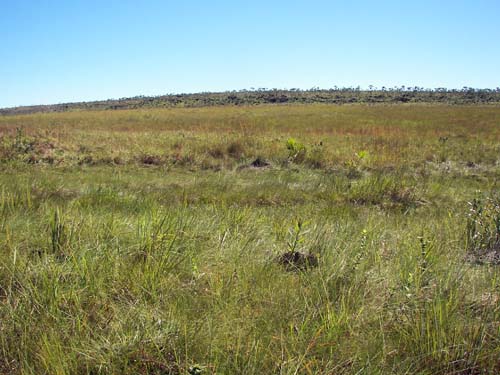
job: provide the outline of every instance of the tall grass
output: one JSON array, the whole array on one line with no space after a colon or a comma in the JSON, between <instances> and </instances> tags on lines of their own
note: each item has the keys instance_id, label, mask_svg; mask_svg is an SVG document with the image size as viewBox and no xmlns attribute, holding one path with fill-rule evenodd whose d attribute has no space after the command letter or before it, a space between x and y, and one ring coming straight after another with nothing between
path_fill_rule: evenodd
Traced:
<instances>
[{"instance_id":1,"label":"tall grass","mask_svg":"<svg viewBox=\"0 0 500 375\"><path fill-rule=\"evenodd\" d=\"M364 106L329 107L316 105L295 107L218 108L51 114L0 118L3 135L0 185L0 373L11 374L411 374L494 374L499 372L500 272L494 262L477 262L471 255L495 249L498 131L499 110L494 107ZM316 267L287 267L278 259L289 251L315 255ZM287 142L291 137L304 145L303 159L291 158ZM250 165L258 155L270 163L263 168ZM158 156L159 164L142 163L141 156ZM16 149L13 143L31 144L30 149ZM56 159L52 164L42 160L50 154ZM80 163L83 156L92 156L93 162ZM482 205L473 200L481 189ZM448 136L445 147L439 137ZM23 134L14 130L23 125Z\"/></svg>"}]
</instances>

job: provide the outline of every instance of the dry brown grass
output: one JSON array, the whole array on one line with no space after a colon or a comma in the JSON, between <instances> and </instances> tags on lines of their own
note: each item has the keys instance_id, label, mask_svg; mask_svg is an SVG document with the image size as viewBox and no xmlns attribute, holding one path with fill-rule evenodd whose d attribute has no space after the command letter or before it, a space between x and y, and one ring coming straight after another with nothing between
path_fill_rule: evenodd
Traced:
<instances>
[{"instance_id":1,"label":"dry brown grass","mask_svg":"<svg viewBox=\"0 0 500 375\"><path fill-rule=\"evenodd\" d=\"M319 143L323 145L320 157L309 164L319 167L326 167L350 162L357 152L364 150L370 156L364 162L367 166L380 167L395 165L403 160L414 163L421 163L442 149L446 151L445 159L457 157L462 151L475 156L492 152L491 148L500 137L500 107L490 106L398 105L358 106L297 105L293 106L222 107L203 108L76 112L0 117L0 127L3 139L15 136L15 128L23 128L27 136L34 137L44 142L56 144L62 151L55 156L68 162L80 158L83 149L91 152L94 159L106 159L136 160L145 155L153 155L166 160L192 159L194 163L201 164L207 154L214 159L230 158L234 159L262 157L277 160L286 156L284 145L288 137L293 137L301 141L310 150ZM447 145L440 144L439 138L447 138ZM485 147L485 152L479 152L479 147ZM483 159L492 161L490 156Z\"/></svg>"}]
</instances>

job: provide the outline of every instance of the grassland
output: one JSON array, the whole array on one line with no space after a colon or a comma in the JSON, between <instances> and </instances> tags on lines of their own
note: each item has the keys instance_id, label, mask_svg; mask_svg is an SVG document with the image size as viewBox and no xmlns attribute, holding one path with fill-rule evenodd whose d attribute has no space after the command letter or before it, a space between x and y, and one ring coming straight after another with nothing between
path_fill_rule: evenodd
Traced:
<instances>
[{"instance_id":1,"label":"grassland","mask_svg":"<svg viewBox=\"0 0 500 375\"><path fill-rule=\"evenodd\" d=\"M315 105L154 109L52 113L0 117L0 374L495 374L500 372L500 274L495 256L499 243L498 179L500 175L500 106L396 105ZM316 261L301 267L283 263L282 255L290 251L313 256Z\"/></svg>"}]
</instances>

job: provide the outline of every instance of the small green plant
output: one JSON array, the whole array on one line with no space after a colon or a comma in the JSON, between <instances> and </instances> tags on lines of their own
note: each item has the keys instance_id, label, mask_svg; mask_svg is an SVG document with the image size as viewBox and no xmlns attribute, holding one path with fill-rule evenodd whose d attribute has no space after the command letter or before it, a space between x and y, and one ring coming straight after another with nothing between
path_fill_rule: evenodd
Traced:
<instances>
[{"instance_id":1,"label":"small green plant","mask_svg":"<svg viewBox=\"0 0 500 375\"><path fill-rule=\"evenodd\" d=\"M358 277L364 277L365 275L362 270L363 266L363 261L366 257L367 253L368 237L368 231L364 228L361 233L360 242L359 246L356 250L347 260L347 265L345 269L345 274L344 276L346 280L353 280Z\"/></svg>"},{"instance_id":2,"label":"small green plant","mask_svg":"<svg viewBox=\"0 0 500 375\"><path fill-rule=\"evenodd\" d=\"M368 152L366 150L362 150L358 152L357 151L356 155L360 161L361 160L366 159L368 156Z\"/></svg>"},{"instance_id":3,"label":"small green plant","mask_svg":"<svg viewBox=\"0 0 500 375\"><path fill-rule=\"evenodd\" d=\"M289 138L287 141L286 146L289 152L288 156L290 161L299 163L303 161L304 161L306 154L307 151L305 145L299 142L293 138Z\"/></svg>"},{"instance_id":4,"label":"small green plant","mask_svg":"<svg viewBox=\"0 0 500 375\"><path fill-rule=\"evenodd\" d=\"M302 219L297 219L295 222L293 227L288 231L288 238L286 242L287 246L287 251L278 258L278 262L286 269L290 271L305 270L318 266L318 260L317 256L307 251L303 245L305 240L305 236L309 231L303 229L308 223L301 220Z\"/></svg>"},{"instance_id":5,"label":"small green plant","mask_svg":"<svg viewBox=\"0 0 500 375\"><path fill-rule=\"evenodd\" d=\"M417 263L416 272L417 284L419 288L427 288L430 284L431 278L431 274L430 269L432 262L433 249L433 245L431 241L427 240L422 232L422 234L419 238L420 248L420 257Z\"/></svg>"},{"instance_id":6,"label":"small green plant","mask_svg":"<svg viewBox=\"0 0 500 375\"><path fill-rule=\"evenodd\" d=\"M294 252L302 250L301 244L303 244L305 240L305 236L309 231L303 229L307 226L308 222L305 222L300 219L297 219L294 224L294 226L290 228L288 233L289 237L287 241L287 250L290 252Z\"/></svg>"}]
</instances>

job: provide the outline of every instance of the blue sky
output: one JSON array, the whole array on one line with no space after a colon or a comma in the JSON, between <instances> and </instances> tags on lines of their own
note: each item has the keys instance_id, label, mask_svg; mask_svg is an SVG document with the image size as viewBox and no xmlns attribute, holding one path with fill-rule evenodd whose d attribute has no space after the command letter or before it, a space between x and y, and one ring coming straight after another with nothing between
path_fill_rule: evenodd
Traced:
<instances>
[{"instance_id":1,"label":"blue sky","mask_svg":"<svg viewBox=\"0 0 500 375\"><path fill-rule=\"evenodd\" d=\"M500 0L378 0L291 0L287 1L189 0L140 1L0 0L0 107L185 92L218 91L249 88L300 88L344 86L411 86L460 88L464 86L483 88L500 87Z\"/></svg>"}]
</instances>

